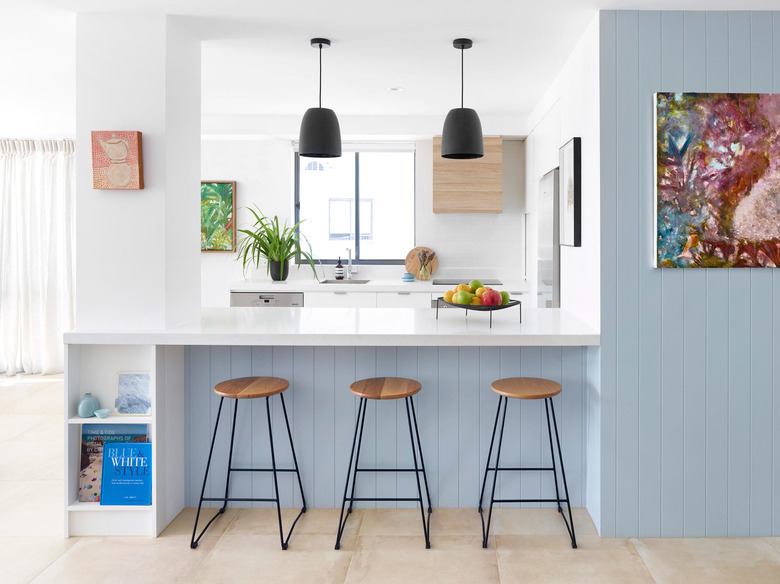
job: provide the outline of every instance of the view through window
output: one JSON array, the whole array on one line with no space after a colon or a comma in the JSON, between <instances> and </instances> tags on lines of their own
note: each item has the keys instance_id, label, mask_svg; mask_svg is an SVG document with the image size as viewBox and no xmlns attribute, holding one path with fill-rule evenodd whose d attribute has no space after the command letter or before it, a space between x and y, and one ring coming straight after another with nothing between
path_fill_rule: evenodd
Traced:
<instances>
[{"instance_id":1,"label":"view through window","mask_svg":"<svg viewBox=\"0 0 780 584\"><path fill-rule=\"evenodd\" d=\"M344 152L341 158L319 159L296 158L296 221L304 220L299 228L308 240L316 257L325 262L335 262L340 257L345 261L348 248L352 250L352 259L364 263L402 263L410 249L414 247L414 184L415 151L368 151Z\"/></svg>"}]
</instances>

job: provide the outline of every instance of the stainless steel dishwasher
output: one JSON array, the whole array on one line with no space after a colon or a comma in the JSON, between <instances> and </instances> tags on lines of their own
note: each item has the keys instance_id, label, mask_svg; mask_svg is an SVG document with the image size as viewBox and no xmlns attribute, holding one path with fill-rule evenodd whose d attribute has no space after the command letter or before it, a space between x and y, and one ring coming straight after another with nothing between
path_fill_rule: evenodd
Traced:
<instances>
[{"instance_id":1,"label":"stainless steel dishwasher","mask_svg":"<svg viewBox=\"0 0 780 584\"><path fill-rule=\"evenodd\" d=\"M231 291L230 298L230 307L304 307L304 294L301 292L285 292L281 293L273 292L241 292Z\"/></svg>"}]
</instances>

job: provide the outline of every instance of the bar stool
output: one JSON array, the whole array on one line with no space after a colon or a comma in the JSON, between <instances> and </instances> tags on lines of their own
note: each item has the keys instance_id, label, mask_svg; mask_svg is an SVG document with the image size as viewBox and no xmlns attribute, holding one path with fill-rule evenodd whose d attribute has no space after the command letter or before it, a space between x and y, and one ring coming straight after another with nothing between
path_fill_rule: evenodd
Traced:
<instances>
[{"instance_id":1,"label":"bar stool","mask_svg":"<svg viewBox=\"0 0 780 584\"><path fill-rule=\"evenodd\" d=\"M494 503L555 502L570 536L572 548L577 547L566 479L552 397L561 393L562 387L559 383L546 379L517 377L497 380L491 384L492 391L500 395L479 502L479 511L482 519L483 535L483 548L487 548L489 529ZM502 445L508 398L531 400L544 398L552 463L552 467L526 467L500 468L499 463ZM495 499L495 493L498 471L552 471L554 476L556 499ZM482 505L489 470L494 471L488 518L485 524ZM550 420L551 414L562 480L565 497L560 496ZM503 404L503 412L496 456L495 466L491 468L490 464L500 413ZM560 504L565 502L568 509L568 522Z\"/></svg>"},{"instance_id":2,"label":"bar stool","mask_svg":"<svg viewBox=\"0 0 780 584\"><path fill-rule=\"evenodd\" d=\"M276 503L282 549L286 550L292 532L298 520L307 509L283 394L289 386L289 382L285 379L274 377L243 377L224 381L217 384L214 388L215 393L221 397L202 488L190 548L195 549L204 533L217 517L225 511L228 501L243 501L272 502ZM239 400L265 397L272 468L232 468L232 460L236 423L236 417ZM226 482L224 497L205 497L204 495L223 404L225 398L234 399L233 416ZM230 476L232 472L273 472L274 498L259 498L229 497ZM303 507L293 522L285 540L279 501L279 492L277 476L278 472L294 472L297 476ZM287 469L277 468L271 423L270 398L279 393L282 406L295 468ZM223 505L207 524L196 538L197 528L203 501L222 501Z\"/></svg>"},{"instance_id":3,"label":"bar stool","mask_svg":"<svg viewBox=\"0 0 780 584\"><path fill-rule=\"evenodd\" d=\"M380 377L360 380L350 384L350 391L360 399L343 500L335 549L339 550L341 539L347 519L351 513L354 501L412 501L419 502L425 538L426 548L430 548L429 527L430 527L431 501L420 442L416 416L412 396L420 391L421 383L411 379L395 377ZM388 400L405 399L406 408L414 466L414 469L405 468L379 469L359 468L359 459L368 399L377 400ZM375 498L355 497L355 485L358 472L414 472L417 484L418 498ZM428 505L427 522L424 508L420 478L420 473L422 473ZM344 511L348 500L350 504L345 515ZM419 452L420 466L416 458ZM350 475L352 480L352 486L350 491Z\"/></svg>"}]
</instances>

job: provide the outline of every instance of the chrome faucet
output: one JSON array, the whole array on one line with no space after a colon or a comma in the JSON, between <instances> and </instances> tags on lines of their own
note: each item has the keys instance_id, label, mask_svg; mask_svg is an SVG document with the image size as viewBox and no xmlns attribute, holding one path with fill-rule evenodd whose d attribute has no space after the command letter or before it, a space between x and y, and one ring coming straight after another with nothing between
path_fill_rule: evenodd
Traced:
<instances>
[{"instance_id":1,"label":"chrome faucet","mask_svg":"<svg viewBox=\"0 0 780 584\"><path fill-rule=\"evenodd\" d=\"M348 260L347 273L346 278L349 280L353 279L352 278L352 259L351 255L352 251L351 248L346 248L348 253Z\"/></svg>"}]
</instances>

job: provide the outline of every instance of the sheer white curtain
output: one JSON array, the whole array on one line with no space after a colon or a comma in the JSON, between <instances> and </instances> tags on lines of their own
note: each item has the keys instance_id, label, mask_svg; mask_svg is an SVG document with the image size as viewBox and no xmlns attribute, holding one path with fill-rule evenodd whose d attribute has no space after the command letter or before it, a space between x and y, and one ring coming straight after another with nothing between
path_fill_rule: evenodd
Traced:
<instances>
[{"instance_id":1,"label":"sheer white curtain","mask_svg":"<svg viewBox=\"0 0 780 584\"><path fill-rule=\"evenodd\" d=\"M67 140L14 140L0 139L0 372L12 375L18 372L33 373L54 373L63 371L64 357L63 332L72 328L74 307L73 296L73 238L73 207L75 199L75 142Z\"/></svg>"}]
</instances>

